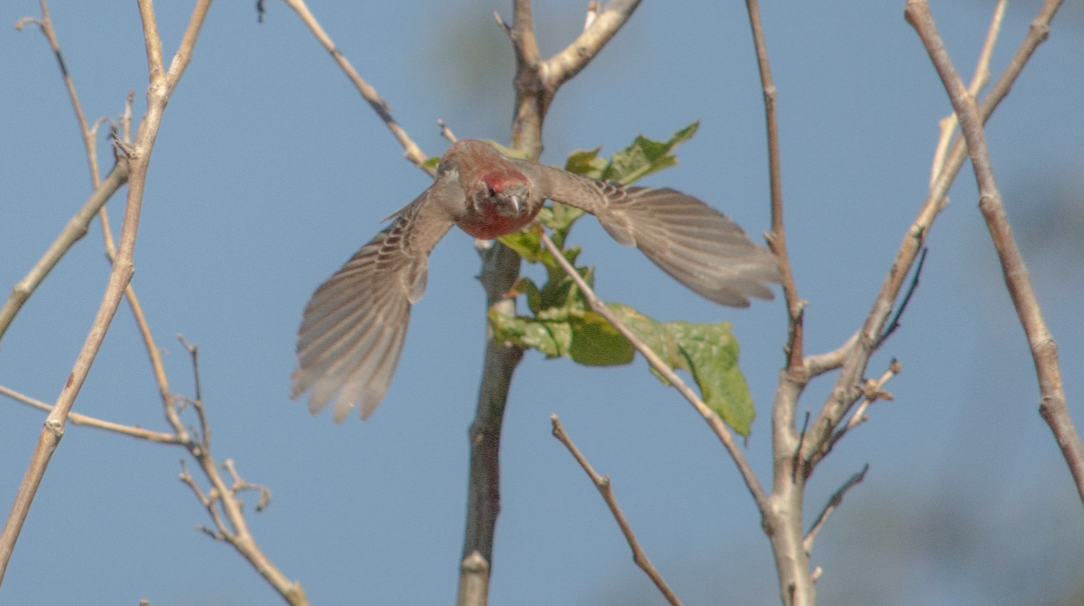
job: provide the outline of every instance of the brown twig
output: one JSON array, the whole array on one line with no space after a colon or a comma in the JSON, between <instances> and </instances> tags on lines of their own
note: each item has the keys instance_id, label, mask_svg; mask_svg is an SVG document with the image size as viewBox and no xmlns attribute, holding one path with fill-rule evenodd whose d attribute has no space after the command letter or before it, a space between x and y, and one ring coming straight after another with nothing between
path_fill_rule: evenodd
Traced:
<instances>
[{"instance_id":1,"label":"brown twig","mask_svg":"<svg viewBox=\"0 0 1084 606\"><path fill-rule=\"evenodd\" d=\"M766 515L769 506L768 498L750 465L721 418L648 346L607 307L568 261L546 233L542 233L542 241L567 274L581 291L592 309L604 317L642 354L651 366L680 392L693 406L724 445L737 466L762 515Z\"/></svg>"},{"instance_id":2,"label":"brown twig","mask_svg":"<svg viewBox=\"0 0 1084 606\"><path fill-rule=\"evenodd\" d=\"M113 169L95 190L81 208L67 223L57 238L34 266L21 281L14 286L10 295L0 310L0 337L1 339L22 306L69 249L87 233L89 224L97 212L122 185L128 181L128 164L122 159L116 163Z\"/></svg>"},{"instance_id":3,"label":"brown twig","mask_svg":"<svg viewBox=\"0 0 1084 606\"><path fill-rule=\"evenodd\" d=\"M768 143L772 230L767 236L768 243L778 260L788 314L788 339L785 347L786 367L780 374L772 408L773 482L769 505L762 508L765 517L763 526L772 544L783 602L788 605L813 605L815 601L814 582L810 575L807 554L801 549L802 529L802 501L805 477L803 466L802 447L806 440L805 427L799 435L795 426L798 398L810 378L808 371L811 365L804 357L804 308L807 303L799 298L786 246L777 103L777 90L772 79L768 51L757 0L746 0L763 92Z\"/></svg>"},{"instance_id":4,"label":"brown twig","mask_svg":"<svg viewBox=\"0 0 1084 606\"><path fill-rule=\"evenodd\" d=\"M556 413L551 415L553 434L569 451L589 477L601 495L626 539L632 551L634 561L647 575L672 606L681 606L681 602L673 592L657 570L652 564L640 545L632 529L615 498L609 476L600 476L593 468L565 431Z\"/></svg>"},{"instance_id":5,"label":"brown twig","mask_svg":"<svg viewBox=\"0 0 1084 606\"><path fill-rule=\"evenodd\" d=\"M1032 352L1040 389L1040 413L1049 425L1067 462L1083 503L1084 499L1084 450L1067 409L1057 352L1057 346L1046 325L1025 264L1013 237L995 177L983 128L983 120L974 96L963 84L938 33L928 5L924 0L907 0L905 15L920 37L943 83L958 117L971 159L979 190L979 206L985 219L1002 266L1004 278Z\"/></svg>"},{"instance_id":6,"label":"brown twig","mask_svg":"<svg viewBox=\"0 0 1084 606\"><path fill-rule=\"evenodd\" d=\"M68 416L68 420L73 424L86 426L113 432L148 441L169 444L175 444L179 445L184 443L177 435L109 422L77 413L72 411ZM54 407L50 405L0 385L0 394L45 412L51 412Z\"/></svg>"},{"instance_id":7,"label":"brown twig","mask_svg":"<svg viewBox=\"0 0 1084 606\"><path fill-rule=\"evenodd\" d=\"M945 205L947 192L967 157L967 145L963 139L958 139L952 146L944 167L933 184L916 218L904 238L854 345L848 353L830 396L822 407L810 430L816 439L806 439L804 459L814 466L824 454L837 425L850 409L863 396L861 380L877 337L882 331L908 272L925 242L934 221ZM984 124L1008 92L1032 54L1048 33L1050 23L1062 0L1047 0L1039 10L1027 34L1010 61L978 107L979 120Z\"/></svg>"},{"instance_id":8,"label":"brown twig","mask_svg":"<svg viewBox=\"0 0 1084 606\"><path fill-rule=\"evenodd\" d=\"M771 231L768 237L768 243L778 260L789 317L789 336L787 346L787 368L791 371L800 373L803 366L803 310L806 303L799 298L787 252L784 223L780 145L777 106L777 91L771 75L770 62L759 9L758 0L747 0L746 4L753 36L764 100L768 142L771 213Z\"/></svg>"},{"instance_id":9,"label":"brown twig","mask_svg":"<svg viewBox=\"0 0 1084 606\"><path fill-rule=\"evenodd\" d=\"M869 469L868 462L861 471L852 475L844 485L834 493L803 540L803 547L807 555L811 553L815 539L820 530L824 525L829 517L841 504L845 495L849 490L863 481L865 476Z\"/></svg>"},{"instance_id":10,"label":"brown twig","mask_svg":"<svg viewBox=\"0 0 1084 606\"><path fill-rule=\"evenodd\" d=\"M191 439L184 444L209 482L210 488L205 495L199 488L183 460L180 479L191 488L211 517L215 528L200 527L203 531L213 538L228 543L255 568L288 603L294 606L308 606L309 602L300 582L290 581L262 551L249 529L243 511L243 501L238 493L248 490L255 490L260 496L255 510L261 511L269 504L271 496L270 490L260 485L249 483L240 477L232 460L228 459L219 467L211 451L210 428L204 412L202 398L189 400L198 416L200 425L199 440ZM195 383L199 383L198 348L185 342L181 341L191 354ZM232 484L228 486L219 469L226 469L232 480Z\"/></svg>"},{"instance_id":11,"label":"brown twig","mask_svg":"<svg viewBox=\"0 0 1084 606\"><path fill-rule=\"evenodd\" d=\"M435 176L435 168L421 166L429 159L412 140L391 114L391 108L372 86L364 80L324 30L303 0L284 0L287 5L294 10L355 86L363 98L379 116L403 148L406 159L425 171L431 176Z\"/></svg>"},{"instance_id":12,"label":"brown twig","mask_svg":"<svg viewBox=\"0 0 1084 606\"><path fill-rule=\"evenodd\" d=\"M95 358L134 271L132 261L148 165L164 110L174 86L188 60L209 1L199 0L193 14L193 20L174 61L175 72L171 71L172 78L167 79L161 67L161 45L150 0L140 0L139 5L148 57L150 84L148 91L148 109L133 147L134 155L129 157L129 183L128 196L117 259L112 269L103 299L90 331L66 384L46 421L0 537L0 577L1 581L30 506L54 452L63 434L65 421Z\"/></svg>"}]
</instances>

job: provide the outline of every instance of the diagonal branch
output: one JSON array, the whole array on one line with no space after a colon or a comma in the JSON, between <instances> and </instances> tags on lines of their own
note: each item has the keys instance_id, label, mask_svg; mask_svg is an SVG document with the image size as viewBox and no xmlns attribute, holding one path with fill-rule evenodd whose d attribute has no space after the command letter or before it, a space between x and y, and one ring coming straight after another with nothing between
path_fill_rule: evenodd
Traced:
<instances>
[{"instance_id":1,"label":"diagonal branch","mask_svg":"<svg viewBox=\"0 0 1084 606\"><path fill-rule=\"evenodd\" d=\"M965 140L959 138L952 146L943 169L931 187L918 216L905 235L854 346L850 351L830 395L810 428L810 434L803 447L803 458L811 468L822 458L837 425L850 409L862 396L862 377L878 336L882 331L908 273L927 238L934 221L946 203L946 194L967 157L967 146ZM1049 33L1049 24L1062 0L1047 0L1039 10L1021 44L976 111L981 122L985 123L1012 86L1030 57Z\"/></svg>"},{"instance_id":2,"label":"diagonal branch","mask_svg":"<svg viewBox=\"0 0 1084 606\"><path fill-rule=\"evenodd\" d=\"M726 448L737 466L762 515L767 515L768 497L747 460L723 421L663 360L630 329L604 304L547 235L543 231L542 241L567 274L581 291L593 310L601 315L617 329L644 357L651 366L680 392L704 419Z\"/></svg>"},{"instance_id":3,"label":"diagonal branch","mask_svg":"<svg viewBox=\"0 0 1084 606\"><path fill-rule=\"evenodd\" d=\"M379 96L375 89L364 80L341 51L329 37L303 0L284 0L298 15L351 81L364 99L378 115L405 150L404 155L410 162L426 171L431 176L435 176L435 168L421 166L429 159L412 140L391 114L391 109L387 102Z\"/></svg>"},{"instance_id":4,"label":"diagonal branch","mask_svg":"<svg viewBox=\"0 0 1084 606\"><path fill-rule=\"evenodd\" d=\"M983 120L974 96L963 84L938 33L928 5L924 0L908 0L905 15L920 37L943 83L955 110L971 157L980 195L979 207L983 214L1002 265L1005 281L1031 349L1040 388L1040 413L1050 426L1076 483L1080 497L1084 503L1084 450L1067 409L1057 352L1057 346L1046 325L1025 264L1013 237L995 177L983 128ZM1056 7L1057 2L1047 2Z\"/></svg>"},{"instance_id":5,"label":"diagonal branch","mask_svg":"<svg viewBox=\"0 0 1084 606\"><path fill-rule=\"evenodd\" d=\"M844 497L848 491L862 482L869 469L869 464L867 463L860 472L853 474L832 496L805 537L803 544L804 549L807 554L811 553L817 535L830 516L842 503Z\"/></svg>"},{"instance_id":6,"label":"diagonal branch","mask_svg":"<svg viewBox=\"0 0 1084 606\"><path fill-rule=\"evenodd\" d=\"M115 192L127 182L129 169L126 160L120 159L106 178L95 190L81 208L67 223L58 237L24 278L12 288L12 292L0 310L0 338L2 338L8 327L23 305L68 250L87 233L88 227L93 218Z\"/></svg>"},{"instance_id":7,"label":"diagonal branch","mask_svg":"<svg viewBox=\"0 0 1084 606\"><path fill-rule=\"evenodd\" d=\"M600 476L592 467L565 431L556 414L552 414L551 419L554 437L561 441L573 456L595 485L607 505L625 537L633 553L634 562L644 571L664 596L671 606L681 606L681 602L673 592L656 568L652 564L640 545L614 496L611 482L609 476Z\"/></svg>"},{"instance_id":8,"label":"diagonal branch","mask_svg":"<svg viewBox=\"0 0 1084 606\"><path fill-rule=\"evenodd\" d=\"M118 252L101 304L69 378L46 421L0 537L0 577L1 581L35 494L63 434L66 418L87 376L134 271L132 260L138 227L148 166L163 113L172 89L167 85L161 62L161 45L150 0L140 0L139 4L149 65L148 109L140 126L139 134L128 158L129 174L128 196ZM199 0L193 14L204 11L211 0ZM179 68L182 72L188 61L188 56L181 58Z\"/></svg>"}]
</instances>

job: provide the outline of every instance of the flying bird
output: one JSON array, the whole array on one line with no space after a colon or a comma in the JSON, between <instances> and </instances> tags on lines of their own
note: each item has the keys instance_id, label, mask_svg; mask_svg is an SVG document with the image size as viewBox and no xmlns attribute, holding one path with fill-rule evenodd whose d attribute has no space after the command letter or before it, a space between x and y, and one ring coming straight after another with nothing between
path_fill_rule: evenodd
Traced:
<instances>
[{"instance_id":1,"label":"flying bird","mask_svg":"<svg viewBox=\"0 0 1084 606\"><path fill-rule=\"evenodd\" d=\"M339 424L360 401L361 419L366 419L382 400L392 379L406 336L411 305L420 300L426 288L428 255L454 224L475 238L491 239L520 230L533 220L547 198L594 214L608 234L622 245L634 245L665 272L701 296L727 306L747 307L749 297L774 298L766 283L780 281L776 259L768 249L751 242L742 229L724 215L694 197L666 188L640 188L587 178L530 161L505 157L483 140L463 140L452 145L440 159L434 184L398 213L390 225L365 245L337 272L316 290L305 308L297 342L298 366L293 373L292 399L310 391L309 410L315 415L334 399L333 420Z\"/></svg>"}]
</instances>

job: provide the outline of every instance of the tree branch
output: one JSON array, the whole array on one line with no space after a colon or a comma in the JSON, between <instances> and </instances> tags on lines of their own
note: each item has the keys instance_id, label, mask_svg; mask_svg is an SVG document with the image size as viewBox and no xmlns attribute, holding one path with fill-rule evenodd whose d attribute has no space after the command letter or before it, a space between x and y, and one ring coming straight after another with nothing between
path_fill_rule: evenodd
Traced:
<instances>
[{"instance_id":1,"label":"tree branch","mask_svg":"<svg viewBox=\"0 0 1084 606\"><path fill-rule=\"evenodd\" d=\"M72 411L68 416L68 421L73 424L96 428L152 442L180 445L184 443L177 435L109 422L77 413ZM54 407L50 405L0 385L0 393L14 400L46 412L52 412Z\"/></svg>"},{"instance_id":2,"label":"tree branch","mask_svg":"<svg viewBox=\"0 0 1084 606\"><path fill-rule=\"evenodd\" d=\"M421 166L429 159L412 140L391 114L391 108L384 99L379 96L376 90L363 79L345 56L329 37L303 0L284 0L287 5L294 10L355 86L363 98L374 110L404 149L404 156L416 166L427 172L431 176L435 176L435 168Z\"/></svg>"},{"instance_id":3,"label":"tree branch","mask_svg":"<svg viewBox=\"0 0 1084 606\"><path fill-rule=\"evenodd\" d=\"M877 337L882 331L905 279L922 247L937 216L946 204L946 194L963 164L968 152L965 140L959 138L952 146L943 169L933 184L916 219L906 234L854 345L848 355L831 393L813 423L803 449L803 457L811 469L823 456L837 425L850 409L862 396L862 377ZM1023 41L978 108L979 119L984 123L1007 93L1032 54L1048 33L1050 22L1062 0L1047 0L1040 9Z\"/></svg>"},{"instance_id":4,"label":"tree branch","mask_svg":"<svg viewBox=\"0 0 1084 606\"><path fill-rule=\"evenodd\" d=\"M1005 281L1031 349L1040 388L1040 413L1051 428L1076 483L1080 497L1084 503L1084 450L1067 409L1057 352L1057 346L1046 325L1024 261L1015 242L996 181L983 128L983 120L973 94L963 84L938 33L928 5L924 0L907 0L905 15L920 37L945 87L959 120L962 133L968 147L980 195L979 207L985 219L1002 266ZM1056 6L1057 2L1047 2Z\"/></svg>"},{"instance_id":5,"label":"tree branch","mask_svg":"<svg viewBox=\"0 0 1084 606\"><path fill-rule=\"evenodd\" d=\"M465 596L486 597L485 592L467 591L481 579L466 563L477 551L486 561L485 581L492 575L492 544L500 506L499 473L499 444L504 412L513 373L523 355L523 349L494 342L491 336L487 339L485 361L475 418L470 428L471 462L466 530L459 588L460 600ZM606 12L614 11L604 19L599 15L580 38L591 50L574 57L553 58L543 66L539 55L530 0L513 0L514 23L510 28L498 16L497 21L510 38L516 59L514 118L511 131L511 147L526 153L530 159L537 159L542 150L541 128L549 105L561 84L583 69L628 18L638 1L616 0ZM498 241L479 250L483 261L480 279L487 293L487 310L493 308L504 315L515 316L515 297L508 294L519 275L520 259L516 253Z\"/></svg>"},{"instance_id":6,"label":"tree branch","mask_svg":"<svg viewBox=\"0 0 1084 606\"><path fill-rule=\"evenodd\" d=\"M598 490L619 526L633 553L634 561L647 575L672 606L682 606L681 602L673 592L644 552L615 498L609 476L600 476L592 467L565 431L556 414L552 414L551 419L554 437L563 443L589 477Z\"/></svg>"},{"instance_id":7,"label":"tree branch","mask_svg":"<svg viewBox=\"0 0 1084 606\"><path fill-rule=\"evenodd\" d=\"M148 57L150 86L148 90L148 109L140 126L139 135L129 157L129 183L128 196L117 259L113 266L102 302L83 347L52 411L48 416L0 537L0 582L4 573L37 489L63 434L65 421L90 369L134 271L132 262L147 171L161 119L171 91L165 80L161 65L161 45L150 0L140 0L139 5ZM194 14L205 10L210 0L198 0ZM178 67L182 71L187 61L185 56Z\"/></svg>"},{"instance_id":8,"label":"tree branch","mask_svg":"<svg viewBox=\"0 0 1084 606\"><path fill-rule=\"evenodd\" d=\"M80 209L67 223L57 238L23 279L12 288L12 292L0 310L0 340L2 338L15 316L48 274L72 246L87 233L89 225L95 215L118 189L127 182L129 166L125 159L120 159L106 178L95 190Z\"/></svg>"},{"instance_id":9,"label":"tree branch","mask_svg":"<svg viewBox=\"0 0 1084 606\"><path fill-rule=\"evenodd\" d=\"M542 241L566 273L578 287L593 310L604 317L610 323L642 354L649 364L684 396L704 419L726 448L737 466L762 516L766 515L769 506L768 497L740 448L737 445L722 419L648 346L603 303L552 241L548 235L542 232Z\"/></svg>"}]
</instances>

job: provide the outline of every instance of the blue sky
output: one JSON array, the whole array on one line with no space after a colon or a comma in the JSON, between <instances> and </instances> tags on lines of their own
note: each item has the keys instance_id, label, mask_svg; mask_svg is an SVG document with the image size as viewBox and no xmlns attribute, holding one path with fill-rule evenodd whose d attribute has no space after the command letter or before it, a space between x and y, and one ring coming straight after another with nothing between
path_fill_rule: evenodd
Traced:
<instances>
[{"instance_id":1,"label":"blue sky","mask_svg":"<svg viewBox=\"0 0 1084 606\"><path fill-rule=\"evenodd\" d=\"M165 114L148 181L133 280L165 358L174 391L191 395L191 367L174 334L200 345L204 394L218 459L233 458L242 476L274 490L273 505L247 517L259 544L287 576L301 581L313 603L434 603L453 600L465 509L468 426L473 416L484 340L483 297L471 238L454 230L432 255L427 296L415 307L405 352L387 398L369 421L334 424L287 399L295 332L309 294L380 228L380 221L427 187L427 177L402 159L399 146L292 12L275 2L259 25L251 2L213 5L193 60ZM1037 414L1038 391L1024 338L1003 287L966 165L931 235L926 270L902 327L871 361L871 376L899 358L904 371L887 386L897 399L884 403L817 468L807 494L807 518L866 461L872 469L819 536L812 562L826 569L818 587L825 603L1022 604L1056 599L1082 576L1084 528L1079 501L1050 432ZM641 359L621 368L586 368L531 352L516 372L503 438L503 504L494 559L493 604L661 604L587 478L549 431L554 411L596 468L606 474L649 555L686 603L778 604L771 554L754 506L725 452L687 403L652 377ZM779 99L789 244L799 291L807 301L807 352L834 349L859 326L925 193L938 122L951 108L900 2L773 3L762 7ZM232 550L193 530L209 520L177 475L183 451L71 426L54 458L0 589L0 603L23 604L264 604L279 599ZM561 90L545 123L543 161L558 164L574 148L621 149L639 133L661 139L699 119L698 135L678 150L680 165L646 181L694 194L733 217L754 236L769 228L762 100L743 3L648 2L591 66ZM1067 6L987 130L1011 220L1033 228L1022 241L1060 354L1071 410L1082 423L1084 326L1078 318L1084 275L1071 260L1082 235L1039 221L1060 190L1070 209L1084 205L1084 14L1078 1ZM436 120L442 117L458 136L506 141L511 112L512 57L491 12L510 18L510 4L479 1L313 4L312 10L355 67L390 103L398 120L428 155L444 152ZM0 286L19 281L91 191L82 146L54 58L39 33L0 30ZM635 251L618 246L589 218L573 230L603 299L625 303L657 318L732 322L758 413L747 454L764 483L770 475L770 403L787 328L781 300L732 311L688 293ZM49 402L56 399L100 302L108 271L96 222L17 316L0 349L0 384ZM141 115L147 78L138 17L134 5L52 3L53 20L88 118L118 114L130 89ZM154 384L128 309L123 305L74 410L116 422L165 429ZM5 400L0 403L0 503L11 503L44 416ZM970 74L989 21L989 2L935 2L934 15L960 70ZM535 6L543 54L553 54L582 29L584 3L560 0ZM1034 2L1010 8L992 67L997 74L1026 32ZM162 3L157 12L168 57L183 33L189 6ZM36 2L0 4L0 24L39 14ZM832 377L811 384L799 407L818 410ZM115 226L123 212L119 197L109 204Z\"/></svg>"}]
</instances>

